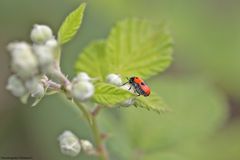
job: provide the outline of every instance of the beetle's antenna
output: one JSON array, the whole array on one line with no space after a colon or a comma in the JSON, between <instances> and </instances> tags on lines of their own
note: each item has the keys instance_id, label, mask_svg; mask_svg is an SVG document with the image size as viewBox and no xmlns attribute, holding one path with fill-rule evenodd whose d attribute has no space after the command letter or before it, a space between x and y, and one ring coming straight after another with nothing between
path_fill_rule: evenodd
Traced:
<instances>
[{"instance_id":1,"label":"beetle's antenna","mask_svg":"<svg viewBox=\"0 0 240 160\"><path fill-rule=\"evenodd\" d=\"M125 84L129 83L129 78L127 76L126 78L128 81L122 84L122 86L127 85Z\"/></svg>"},{"instance_id":2,"label":"beetle's antenna","mask_svg":"<svg viewBox=\"0 0 240 160\"><path fill-rule=\"evenodd\" d=\"M123 86L129 83L128 81L124 83L120 86Z\"/></svg>"}]
</instances>

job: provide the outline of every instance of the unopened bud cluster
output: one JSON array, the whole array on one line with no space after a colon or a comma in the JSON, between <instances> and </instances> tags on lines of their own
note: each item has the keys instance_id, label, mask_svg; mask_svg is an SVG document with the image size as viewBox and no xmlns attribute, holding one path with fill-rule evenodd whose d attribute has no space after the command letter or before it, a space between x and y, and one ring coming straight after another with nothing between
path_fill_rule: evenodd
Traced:
<instances>
[{"instance_id":1,"label":"unopened bud cluster","mask_svg":"<svg viewBox=\"0 0 240 160\"><path fill-rule=\"evenodd\" d=\"M68 131L65 131L60 135L58 139L59 141L60 149L62 153L69 156L73 156L73 157L78 155L81 151L81 150L85 151L83 152L89 155L93 155L96 154L96 151L91 142L87 140L79 140L79 139L75 134L70 131L66 130Z\"/></svg>"},{"instance_id":2,"label":"unopened bud cluster","mask_svg":"<svg viewBox=\"0 0 240 160\"><path fill-rule=\"evenodd\" d=\"M54 55L57 50L58 44L57 40L53 37L52 30L48 26L44 25L34 25L33 29L32 29L30 37L34 44L29 44L26 42L13 42L9 44L7 48L10 53L11 57L11 69L13 73L8 80L7 89L12 92L13 95L19 97L29 94L33 97L37 97L38 98L43 96L45 90L44 86L41 82L42 76L46 74L52 74L54 67Z\"/></svg>"}]
</instances>

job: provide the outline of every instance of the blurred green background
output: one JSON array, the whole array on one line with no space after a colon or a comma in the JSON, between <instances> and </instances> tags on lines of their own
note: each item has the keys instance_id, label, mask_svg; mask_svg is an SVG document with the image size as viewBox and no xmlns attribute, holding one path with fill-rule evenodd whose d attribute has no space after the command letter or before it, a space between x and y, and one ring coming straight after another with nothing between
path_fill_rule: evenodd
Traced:
<instances>
[{"instance_id":1,"label":"blurred green background","mask_svg":"<svg viewBox=\"0 0 240 160\"><path fill-rule=\"evenodd\" d=\"M146 18L159 22L163 19L167 21L175 41L173 64L165 73L148 81L151 88L165 99L173 111L162 115L136 108L117 108L101 112L98 120L102 130L109 133L107 145L112 160L118 160L128 159L135 160L214 160L235 160L240 159L240 35L240 1L232 0L191 0L187 1L167 0L89 0L81 29L76 38L63 48L62 65L63 71L71 77L74 76L73 64L78 55L87 44L93 40L105 38L115 22L126 17L135 17ZM56 35L58 28L66 15L78 6L83 1L77 0L44 0L40 1L34 0L0 0L0 7L0 69L1 73L0 86L0 156L30 156L37 160L47 159L56 160L71 159L60 153L57 138L59 134L65 130L72 130L78 137L91 139L88 127L80 116L80 111L60 96L51 96L44 98L38 106L32 108L27 105L23 105L5 89L7 78L10 74L9 66L10 62L9 56L6 50L6 46L10 41L19 40L30 41L29 34L33 24L46 24L50 26ZM95 159L82 154L72 159Z\"/></svg>"}]
</instances>

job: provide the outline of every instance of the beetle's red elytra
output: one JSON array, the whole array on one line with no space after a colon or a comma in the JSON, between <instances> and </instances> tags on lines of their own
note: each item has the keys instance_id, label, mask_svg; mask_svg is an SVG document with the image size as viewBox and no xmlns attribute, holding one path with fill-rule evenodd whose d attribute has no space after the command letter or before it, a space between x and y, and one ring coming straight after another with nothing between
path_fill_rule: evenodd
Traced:
<instances>
[{"instance_id":1,"label":"beetle's red elytra","mask_svg":"<svg viewBox=\"0 0 240 160\"><path fill-rule=\"evenodd\" d=\"M130 86L129 91L133 86L134 92L138 94L138 96L142 95L146 97L150 95L151 91L147 84L139 77L137 77L133 76L135 77L131 77L127 80L129 81L123 84L124 85L128 83L130 84Z\"/></svg>"}]
</instances>

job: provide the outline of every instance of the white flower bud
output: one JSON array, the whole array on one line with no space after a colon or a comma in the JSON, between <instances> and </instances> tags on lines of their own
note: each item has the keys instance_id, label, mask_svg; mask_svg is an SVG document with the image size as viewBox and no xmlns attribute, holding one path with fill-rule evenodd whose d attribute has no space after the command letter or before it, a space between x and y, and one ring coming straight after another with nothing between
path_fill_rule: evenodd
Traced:
<instances>
[{"instance_id":1,"label":"white flower bud","mask_svg":"<svg viewBox=\"0 0 240 160\"><path fill-rule=\"evenodd\" d=\"M24 79L31 77L38 72L38 67L37 69L38 64L36 58L32 53L31 47L26 43L24 42L16 42L14 43L10 43L8 46L8 50L10 51L12 59L11 66L12 66L12 70L20 77Z\"/></svg>"},{"instance_id":2,"label":"white flower bud","mask_svg":"<svg viewBox=\"0 0 240 160\"><path fill-rule=\"evenodd\" d=\"M34 90L35 90L35 89L39 82L39 79L36 77L32 77L34 78L31 78L25 81L25 86L28 91L31 92Z\"/></svg>"},{"instance_id":3,"label":"white flower bud","mask_svg":"<svg viewBox=\"0 0 240 160\"><path fill-rule=\"evenodd\" d=\"M54 60L53 51L52 49L44 45L33 45L33 49L34 53L36 56L40 66L42 72L45 73L49 72L49 69L50 71L53 64Z\"/></svg>"},{"instance_id":4,"label":"white flower bud","mask_svg":"<svg viewBox=\"0 0 240 160\"><path fill-rule=\"evenodd\" d=\"M28 91L30 92L32 97L36 97L38 98L42 97L45 93L45 90L43 84L42 85L41 80L35 77L30 79L29 79L25 82L25 86Z\"/></svg>"},{"instance_id":5,"label":"white flower bud","mask_svg":"<svg viewBox=\"0 0 240 160\"><path fill-rule=\"evenodd\" d=\"M95 150L91 142L87 140L80 140L80 143L82 148L85 153L90 154L94 154L95 152Z\"/></svg>"},{"instance_id":6,"label":"white flower bud","mask_svg":"<svg viewBox=\"0 0 240 160\"><path fill-rule=\"evenodd\" d=\"M133 98L129 98L131 99L128 99L122 102L121 105L122 106L127 107L133 105L135 101Z\"/></svg>"},{"instance_id":7,"label":"white flower bud","mask_svg":"<svg viewBox=\"0 0 240 160\"><path fill-rule=\"evenodd\" d=\"M45 92L44 89L43 84L39 83L38 83L35 89L35 90L32 91L31 94L32 97L42 97L43 96Z\"/></svg>"},{"instance_id":8,"label":"white flower bud","mask_svg":"<svg viewBox=\"0 0 240 160\"><path fill-rule=\"evenodd\" d=\"M7 48L10 53L11 51L11 55L13 56L17 56L17 54L15 54L15 51L22 52L29 52L29 50L31 50L29 45L25 42L13 42L9 44L8 44Z\"/></svg>"},{"instance_id":9,"label":"white flower bud","mask_svg":"<svg viewBox=\"0 0 240 160\"><path fill-rule=\"evenodd\" d=\"M34 26L31 32L31 39L34 43L41 44L45 43L45 42L53 37L52 31L48 26L44 25L36 25L38 24L34 25Z\"/></svg>"},{"instance_id":10,"label":"white flower bud","mask_svg":"<svg viewBox=\"0 0 240 160\"><path fill-rule=\"evenodd\" d=\"M125 90L128 90L129 92L134 93L133 87L131 87L131 85L127 83L128 84L126 84L119 87ZM130 90L130 88L131 88L131 89Z\"/></svg>"},{"instance_id":11,"label":"white flower bud","mask_svg":"<svg viewBox=\"0 0 240 160\"><path fill-rule=\"evenodd\" d=\"M126 107L133 105L135 101L133 98L129 98L131 99L128 99L120 103L122 104L119 105ZM130 84L126 84L120 87L121 88L125 90L128 90L129 92L134 93L134 90L132 89L129 90L129 88L132 86Z\"/></svg>"},{"instance_id":12,"label":"white flower bud","mask_svg":"<svg viewBox=\"0 0 240 160\"><path fill-rule=\"evenodd\" d=\"M80 82L73 83L71 91L72 96L77 99L81 101L83 101L91 97L94 93L94 87L92 83L88 81L78 81Z\"/></svg>"},{"instance_id":13,"label":"white flower bud","mask_svg":"<svg viewBox=\"0 0 240 160\"><path fill-rule=\"evenodd\" d=\"M122 85L122 81L119 75L115 74L110 74L106 77L106 81L109 83L117 86L121 86Z\"/></svg>"},{"instance_id":14,"label":"white flower bud","mask_svg":"<svg viewBox=\"0 0 240 160\"><path fill-rule=\"evenodd\" d=\"M76 156L80 153L81 149L81 146L77 137L70 131L64 131L59 137L58 139L59 141L61 152L66 155L72 156Z\"/></svg>"},{"instance_id":15,"label":"white flower bud","mask_svg":"<svg viewBox=\"0 0 240 160\"><path fill-rule=\"evenodd\" d=\"M73 80L73 82L84 81L90 81L91 79L88 75L88 74L84 72L81 72L77 74L77 75Z\"/></svg>"},{"instance_id":16,"label":"white flower bud","mask_svg":"<svg viewBox=\"0 0 240 160\"><path fill-rule=\"evenodd\" d=\"M56 49L57 45L58 47L58 43L56 39L54 38L47 40L45 45L51 49L54 49L52 50Z\"/></svg>"},{"instance_id":17,"label":"white flower bud","mask_svg":"<svg viewBox=\"0 0 240 160\"><path fill-rule=\"evenodd\" d=\"M34 88L35 89L30 92L32 97L40 98L41 97L45 94L45 90L43 84L42 83L38 83L36 87Z\"/></svg>"},{"instance_id":18,"label":"white flower bud","mask_svg":"<svg viewBox=\"0 0 240 160\"><path fill-rule=\"evenodd\" d=\"M8 83L6 87L7 90L11 91L11 93L15 96L20 97L26 94L27 92L21 80L15 75L11 75L8 80Z\"/></svg>"}]
</instances>

